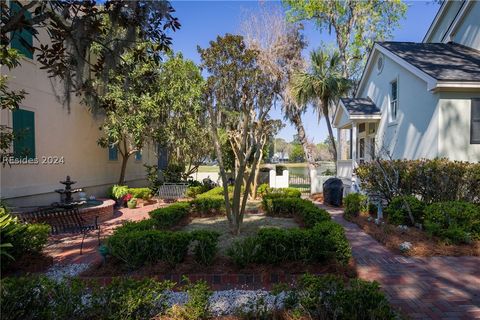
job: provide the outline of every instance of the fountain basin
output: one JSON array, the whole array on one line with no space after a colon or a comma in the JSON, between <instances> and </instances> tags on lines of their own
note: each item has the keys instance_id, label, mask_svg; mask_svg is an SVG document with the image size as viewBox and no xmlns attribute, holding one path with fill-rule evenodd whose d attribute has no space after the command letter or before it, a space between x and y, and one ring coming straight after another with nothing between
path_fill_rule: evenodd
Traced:
<instances>
[{"instance_id":1,"label":"fountain basin","mask_svg":"<svg viewBox=\"0 0 480 320\"><path fill-rule=\"evenodd\" d=\"M98 222L102 222L110 219L114 217L114 209L115 201L111 199L98 199L96 200L89 200L85 202L85 203L78 207L81 217L88 221L94 221L96 215L98 217Z\"/></svg>"}]
</instances>

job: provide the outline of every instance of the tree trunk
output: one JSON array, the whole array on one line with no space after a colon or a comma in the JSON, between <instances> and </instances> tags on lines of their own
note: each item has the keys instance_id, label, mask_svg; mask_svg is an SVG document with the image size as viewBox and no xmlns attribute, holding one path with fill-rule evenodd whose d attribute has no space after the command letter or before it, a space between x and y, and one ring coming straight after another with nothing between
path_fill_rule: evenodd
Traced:
<instances>
[{"instance_id":1,"label":"tree trunk","mask_svg":"<svg viewBox=\"0 0 480 320\"><path fill-rule=\"evenodd\" d=\"M130 154L126 152L123 156L122 154L122 162L120 175L118 184L120 185L124 185L125 183L125 178L126 168Z\"/></svg>"},{"instance_id":2,"label":"tree trunk","mask_svg":"<svg viewBox=\"0 0 480 320\"><path fill-rule=\"evenodd\" d=\"M316 163L313 154L308 145L308 142L303 124L299 113L297 113L292 116L292 121L297 129L298 137L303 148L309 169L309 171L311 171L316 167Z\"/></svg>"},{"instance_id":3,"label":"tree trunk","mask_svg":"<svg viewBox=\"0 0 480 320\"><path fill-rule=\"evenodd\" d=\"M334 136L332 127L329 115L328 105L328 101L323 101L322 104L323 111L322 111L327 124L328 131L329 133L329 137L333 154L335 165L337 164L337 151Z\"/></svg>"}]
</instances>

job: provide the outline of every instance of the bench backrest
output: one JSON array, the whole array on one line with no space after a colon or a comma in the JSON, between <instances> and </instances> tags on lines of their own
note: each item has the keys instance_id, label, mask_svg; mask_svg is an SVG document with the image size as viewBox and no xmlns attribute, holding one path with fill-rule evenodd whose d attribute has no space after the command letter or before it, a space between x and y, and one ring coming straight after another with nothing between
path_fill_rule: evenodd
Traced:
<instances>
[{"instance_id":1,"label":"bench backrest","mask_svg":"<svg viewBox=\"0 0 480 320\"><path fill-rule=\"evenodd\" d=\"M158 197L162 199L175 199L184 198L188 185L189 184L183 183L163 183L159 188L157 194Z\"/></svg>"},{"instance_id":2,"label":"bench backrest","mask_svg":"<svg viewBox=\"0 0 480 320\"><path fill-rule=\"evenodd\" d=\"M31 223L44 223L50 225L52 234L68 233L72 233L81 232L83 228L83 220L81 217L77 208L71 209L53 209L43 209L35 211L16 214L19 219L24 222Z\"/></svg>"}]
</instances>

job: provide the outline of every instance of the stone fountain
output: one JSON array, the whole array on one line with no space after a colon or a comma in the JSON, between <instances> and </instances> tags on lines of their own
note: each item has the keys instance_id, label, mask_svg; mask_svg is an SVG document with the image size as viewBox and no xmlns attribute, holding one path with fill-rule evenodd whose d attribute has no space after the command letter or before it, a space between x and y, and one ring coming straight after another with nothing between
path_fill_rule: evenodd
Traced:
<instances>
[{"instance_id":1,"label":"stone fountain","mask_svg":"<svg viewBox=\"0 0 480 320\"><path fill-rule=\"evenodd\" d=\"M76 183L76 181L72 181L69 175L68 177L68 174L65 181L60 181L61 184L65 185L65 189L58 189L54 190L55 192L60 194L60 202L56 202L51 205L54 206L65 208L71 208L82 204L83 202L78 201L74 201L72 195L78 192L80 192L84 190L80 188L76 189L72 189L72 185Z\"/></svg>"}]
</instances>

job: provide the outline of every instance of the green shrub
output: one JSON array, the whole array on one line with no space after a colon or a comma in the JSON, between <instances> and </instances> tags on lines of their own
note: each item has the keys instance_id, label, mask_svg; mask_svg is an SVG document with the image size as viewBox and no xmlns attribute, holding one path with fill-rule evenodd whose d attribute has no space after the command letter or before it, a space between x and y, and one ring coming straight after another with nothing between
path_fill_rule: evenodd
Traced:
<instances>
[{"instance_id":1,"label":"green shrub","mask_svg":"<svg viewBox=\"0 0 480 320\"><path fill-rule=\"evenodd\" d=\"M128 190L128 186L120 185L113 185L110 192L109 193L110 198L116 199L116 200L120 199L129 193Z\"/></svg>"},{"instance_id":2,"label":"green shrub","mask_svg":"<svg viewBox=\"0 0 480 320\"><path fill-rule=\"evenodd\" d=\"M387 160L367 162L360 165L355 171L361 182L361 188L369 193L378 193L389 202L396 196L403 195L409 195L416 196L425 203L429 204L437 202L454 201L454 200L470 202L480 204L480 163L472 163L455 161L451 161L447 159L423 159L419 160ZM390 185L395 182L395 189ZM399 193L392 191L397 189ZM387 177L388 183L386 181L385 177Z\"/></svg>"},{"instance_id":3,"label":"green shrub","mask_svg":"<svg viewBox=\"0 0 480 320\"><path fill-rule=\"evenodd\" d=\"M353 279L346 283L341 277L332 275L315 276L311 275L304 275L300 280L298 285L290 294L287 300L287 308L296 310L312 319L397 319L397 316L390 306L387 298L381 291L377 282L369 282L358 279Z\"/></svg>"},{"instance_id":4,"label":"green shrub","mask_svg":"<svg viewBox=\"0 0 480 320\"><path fill-rule=\"evenodd\" d=\"M299 198L301 197L301 193L298 189L294 188L269 188L267 184L266 184L259 186L262 188L259 192L263 197L277 198L282 197L287 198Z\"/></svg>"},{"instance_id":5,"label":"green shrub","mask_svg":"<svg viewBox=\"0 0 480 320\"><path fill-rule=\"evenodd\" d=\"M183 280L188 282L185 287L188 297L188 299L184 306L180 306L176 305L169 310L168 314L171 318L179 320L193 320L210 319L209 305L209 299L212 294L212 292L209 287L205 281L199 281L192 284L187 277Z\"/></svg>"},{"instance_id":6,"label":"green shrub","mask_svg":"<svg viewBox=\"0 0 480 320\"><path fill-rule=\"evenodd\" d=\"M189 214L190 203L186 202L178 202L163 208L159 208L149 212L149 216L154 220L158 229L165 229L170 228L176 225L184 218Z\"/></svg>"},{"instance_id":7,"label":"green shrub","mask_svg":"<svg viewBox=\"0 0 480 320\"><path fill-rule=\"evenodd\" d=\"M144 220L136 221L126 221L119 227L114 230L114 234L125 233L127 233L137 231L141 231L156 230L157 228L157 222L153 219L142 219Z\"/></svg>"},{"instance_id":8,"label":"green shrub","mask_svg":"<svg viewBox=\"0 0 480 320\"><path fill-rule=\"evenodd\" d=\"M257 235L235 243L230 247L227 253L238 266L243 267L251 262L273 264L281 262L300 261L321 262L335 260L342 264L347 264L351 256L351 250L347 239L341 226L332 221L324 221L317 223L312 229L288 229L266 228L260 230Z\"/></svg>"},{"instance_id":9,"label":"green shrub","mask_svg":"<svg viewBox=\"0 0 480 320\"><path fill-rule=\"evenodd\" d=\"M409 217L408 211L405 203L406 201L408 205L415 221L415 223L423 223L423 218L425 206L424 203L413 196L405 196L403 197L394 197L387 207L385 209L385 213L387 221L392 224L399 225L413 225Z\"/></svg>"},{"instance_id":10,"label":"green shrub","mask_svg":"<svg viewBox=\"0 0 480 320\"><path fill-rule=\"evenodd\" d=\"M270 192L271 189L270 188L268 183L264 183L264 184L259 185L257 189L257 194L261 197L263 197Z\"/></svg>"},{"instance_id":11,"label":"green shrub","mask_svg":"<svg viewBox=\"0 0 480 320\"><path fill-rule=\"evenodd\" d=\"M189 186L186 191L186 196L190 198L195 198L200 194L204 193L208 191L208 187L203 185L199 185L201 186Z\"/></svg>"},{"instance_id":12,"label":"green shrub","mask_svg":"<svg viewBox=\"0 0 480 320\"><path fill-rule=\"evenodd\" d=\"M257 243L257 237L248 237L242 240L236 240L227 250L227 255L232 259L235 264L241 268L243 268L249 264L257 262L257 257L259 249L259 245Z\"/></svg>"},{"instance_id":13,"label":"green shrub","mask_svg":"<svg viewBox=\"0 0 480 320\"><path fill-rule=\"evenodd\" d=\"M346 217L353 216L357 216L363 211L367 211L367 198L366 196L359 193L350 193L343 199L344 207L344 214Z\"/></svg>"},{"instance_id":14,"label":"green shrub","mask_svg":"<svg viewBox=\"0 0 480 320\"><path fill-rule=\"evenodd\" d=\"M223 195L207 195L205 193L198 195L195 199L190 202L193 207L194 207L195 211L199 213L208 215L209 214L215 214L220 213L225 211L225 200Z\"/></svg>"},{"instance_id":15,"label":"green shrub","mask_svg":"<svg viewBox=\"0 0 480 320\"><path fill-rule=\"evenodd\" d=\"M198 263L205 265L210 265L213 261L218 250L218 239L220 235L218 232L205 230L199 230L191 232L192 239L194 240L194 244L193 251L195 259Z\"/></svg>"},{"instance_id":16,"label":"green shrub","mask_svg":"<svg viewBox=\"0 0 480 320\"><path fill-rule=\"evenodd\" d=\"M330 220L330 215L326 211L315 206L311 201L299 198L283 197L276 194L269 194L262 199L262 205L267 215L274 216L278 216L297 217L301 218L307 228L313 227L316 223L321 221Z\"/></svg>"},{"instance_id":17,"label":"green shrub","mask_svg":"<svg viewBox=\"0 0 480 320\"><path fill-rule=\"evenodd\" d=\"M438 236L450 242L457 243L470 243L472 240L480 238L480 210L479 206L465 202L453 201L447 202L435 203L430 205L425 208L424 224L426 231L433 235Z\"/></svg>"},{"instance_id":18,"label":"green shrub","mask_svg":"<svg viewBox=\"0 0 480 320\"><path fill-rule=\"evenodd\" d=\"M148 263L155 263L161 261L167 262L171 265L175 265L183 261L188 251L188 247L191 240L191 235L186 232L176 232L152 230L146 230L148 231L117 232L108 238L107 245L109 251L111 255L122 261L130 268L137 268Z\"/></svg>"},{"instance_id":19,"label":"green shrub","mask_svg":"<svg viewBox=\"0 0 480 320\"><path fill-rule=\"evenodd\" d=\"M158 314L165 313L167 302L165 292L173 287L171 282L159 282L149 279L142 280L116 279L110 284L104 287L92 285L87 287L83 281L71 278L67 281L56 282L45 277L31 276L27 277L14 277L1 279L0 300L2 319L8 320L13 319L39 320L56 319L77 319L81 320L94 319L149 319Z\"/></svg>"},{"instance_id":20,"label":"green shrub","mask_svg":"<svg viewBox=\"0 0 480 320\"><path fill-rule=\"evenodd\" d=\"M43 248L46 245L50 231L50 226L43 224L24 224L19 222L17 218L6 212L6 210L2 210L0 213L0 260L1 268L4 269L8 267L12 261L20 258L27 253L39 253Z\"/></svg>"},{"instance_id":21,"label":"green shrub","mask_svg":"<svg viewBox=\"0 0 480 320\"><path fill-rule=\"evenodd\" d=\"M128 188L127 191L131 194L133 198L147 200L151 198L152 194L152 190L149 188Z\"/></svg>"}]
</instances>

